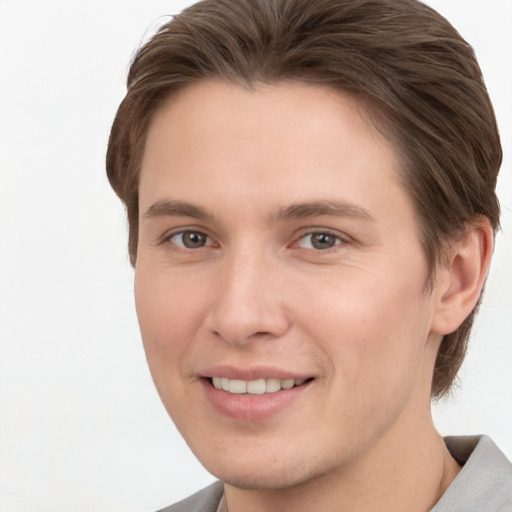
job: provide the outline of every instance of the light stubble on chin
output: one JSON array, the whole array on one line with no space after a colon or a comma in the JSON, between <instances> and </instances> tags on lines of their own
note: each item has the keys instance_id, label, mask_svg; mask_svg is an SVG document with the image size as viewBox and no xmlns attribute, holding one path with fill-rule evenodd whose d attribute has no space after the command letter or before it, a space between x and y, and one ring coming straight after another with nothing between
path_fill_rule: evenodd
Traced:
<instances>
[{"instance_id":1,"label":"light stubble on chin","mask_svg":"<svg viewBox=\"0 0 512 512\"><path fill-rule=\"evenodd\" d=\"M325 468L325 470L316 467L314 460L309 459L296 461L293 466L288 467L280 471L272 470L272 462L269 462L269 471L264 474L229 474L229 472L219 473L214 475L227 485L238 489L245 490L263 491L276 492L308 487L308 484L313 484L317 481L333 473L331 468Z\"/></svg>"}]
</instances>

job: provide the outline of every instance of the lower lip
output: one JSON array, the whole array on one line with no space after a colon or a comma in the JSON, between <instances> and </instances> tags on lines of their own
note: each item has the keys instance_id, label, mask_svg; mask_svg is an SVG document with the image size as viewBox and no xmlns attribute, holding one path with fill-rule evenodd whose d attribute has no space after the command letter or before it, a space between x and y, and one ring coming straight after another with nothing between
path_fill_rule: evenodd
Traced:
<instances>
[{"instance_id":1,"label":"lower lip","mask_svg":"<svg viewBox=\"0 0 512 512\"><path fill-rule=\"evenodd\" d=\"M292 404L306 389L310 387L311 382L286 390L282 390L277 392L259 395L241 394L232 394L216 388L207 380L202 380L206 396L215 409L223 415L236 420L247 422L255 422L267 419L277 414Z\"/></svg>"}]
</instances>

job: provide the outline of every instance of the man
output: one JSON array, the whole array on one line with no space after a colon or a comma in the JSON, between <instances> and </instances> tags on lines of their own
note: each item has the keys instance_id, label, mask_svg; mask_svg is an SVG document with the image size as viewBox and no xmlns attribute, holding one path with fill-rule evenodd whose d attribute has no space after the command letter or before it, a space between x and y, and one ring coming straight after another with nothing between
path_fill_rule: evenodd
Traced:
<instances>
[{"instance_id":1,"label":"man","mask_svg":"<svg viewBox=\"0 0 512 512\"><path fill-rule=\"evenodd\" d=\"M503 511L512 509L512 467L489 438L441 438L432 423L429 400L446 395L459 368L490 263L499 216L495 187L502 154L492 107L471 48L444 18L416 0L208 0L195 4L165 26L137 53L130 69L127 94L114 120L107 157L107 170L112 185L126 205L130 225L129 248L135 271L136 306L149 366L164 405L196 457L221 481L167 511L387 511Z\"/></svg>"}]
</instances>

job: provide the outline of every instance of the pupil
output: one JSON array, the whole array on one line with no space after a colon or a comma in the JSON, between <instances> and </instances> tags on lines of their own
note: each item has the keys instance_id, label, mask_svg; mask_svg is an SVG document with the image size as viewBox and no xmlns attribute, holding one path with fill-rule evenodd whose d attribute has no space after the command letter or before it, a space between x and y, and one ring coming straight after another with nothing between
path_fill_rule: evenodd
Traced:
<instances>
[{"instance_id":1,"label":"pupil","mask_svg":"<svg viewBox=\"0 0 512 512\"><path fill-rule=\"evenodd\" d=\"M333 247L335 244L335 237L332 235L324 233L312 234L312 245L317 249L327 249Z\"/></svg>"},{"instance_id":2,"label":"pupil","mask_svg":"<svg viewBox=\"0 0 512 512\"><path fill-rule=\"evenodd\" d=\"M185 232L183 235L183 242L186 248L196 248L204 246L206 241L206 237L204 234L196 232Z\"/></svg>"}]
</instances>

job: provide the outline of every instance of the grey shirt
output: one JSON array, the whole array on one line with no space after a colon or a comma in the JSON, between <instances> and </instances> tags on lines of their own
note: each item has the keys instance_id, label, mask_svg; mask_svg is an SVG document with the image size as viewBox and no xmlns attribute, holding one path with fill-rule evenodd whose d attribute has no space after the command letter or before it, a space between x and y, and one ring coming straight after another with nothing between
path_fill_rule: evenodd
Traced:
<instances>
[{"instance_id":1,"label":"grey shirt","mask_svg":"<svg viewBox=\"0 0 512 512\"><path fill-rule=\"evenodd\" d=\"M466 436L462 437L445 437L445 442L450 452L455 459L463 468L444 494L434 507L431 512L512 512L512 465L489 437L485 436Z\"/></svg>"},{"instance_id":2,"label":"grey shirt","mask_svg":"<svg viewBox=\"0 0 512 512\"><path fill-rule=\"evenodd\" d=\"M512 465L489 437L485 436L466 436L462 437L445 437L445 442L450 452L457 462L463 467L459 474L435 506L430 512L512 512ZM176 504L161 510L160 512L217 512L220 503L223 495L223 485L220 481L215 483L184 500Z\"/></svg>"}]
</instances>

